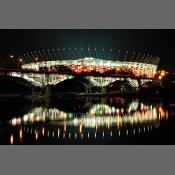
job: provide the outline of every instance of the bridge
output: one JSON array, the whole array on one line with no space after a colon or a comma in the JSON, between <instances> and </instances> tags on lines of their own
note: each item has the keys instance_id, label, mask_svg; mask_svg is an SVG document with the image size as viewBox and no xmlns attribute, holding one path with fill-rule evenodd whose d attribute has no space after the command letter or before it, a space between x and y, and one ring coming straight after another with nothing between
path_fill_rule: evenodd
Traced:
<instances>
[{"instance_id":1,"label":"bridge","mask_svg":"<svg viewBox=\"0 0 175 175\"><path fill-rule=\"evenodd\" d=\"M73 79L79 77L89 80L89 81L93 86L102 87L107 86L114 82L119 81L128 81L131 85L132 87L137 88L138 88L146 82L154 80L154 78L150 78L142 76L127 75L121 74L102 74L82 73L63 72L53 71L46 71L42 70L38 71L31 70L15 69L0 69L0 74L1 76L5 76L20 77L28 81L33 83L37 86L43 87L47 85L55 85L60 83L69 79Z\"/></svg>"}]
</instances>

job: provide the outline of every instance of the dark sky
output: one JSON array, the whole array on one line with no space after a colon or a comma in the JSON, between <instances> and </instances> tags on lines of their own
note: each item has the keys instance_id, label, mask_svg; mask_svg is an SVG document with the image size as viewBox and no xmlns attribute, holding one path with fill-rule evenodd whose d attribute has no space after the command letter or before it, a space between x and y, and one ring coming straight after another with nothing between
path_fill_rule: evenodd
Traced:
<instances>
[{"instance_id":1,"label":"dark sky","mask_svg":"<svg viewBox=\"0 0 175 175\"><path fill-rule=\"evenodd\" d=\"M6 60L9 53L18 54L22 54L28 52L42 49L63 48L88 47L89 44L93 48L115 48L125 50L131 50L140 51L147 54L156 56L160 57L160 67L168 70L175 71L175 63L174 59L175 51L175 30L113 30L53 30L14 30L0 30L0 57L1 61Z\"/></svg>"}]
</instances>

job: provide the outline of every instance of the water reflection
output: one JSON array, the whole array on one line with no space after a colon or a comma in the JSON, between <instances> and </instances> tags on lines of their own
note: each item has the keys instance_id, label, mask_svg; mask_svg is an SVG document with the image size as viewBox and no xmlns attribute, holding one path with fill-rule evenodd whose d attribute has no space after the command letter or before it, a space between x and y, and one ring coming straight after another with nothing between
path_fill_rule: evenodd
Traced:
<instances>
[{"instance_id":1,"label":"water reflection","mask_svg":"<svg viewBox=\"0 0 175 175\"><path fill-rule=\"evenodd\" d=\"M35 101L28 104L32 104L27 110L9 115L5 123L3 119L1 122L1 128L0 133L4 139L2 143L7 143L7 137L8 139L8 144L93 144L124 143L123 139L128 138L128 143L132 144L134 136L141 136L142 139L155 129L159 128L162 122L169 120L169 118L174 112L174 103L165 103L159 100L153 100L129 99L116 97L118 98L67 98L62 98L51 100L47 100ZM148 140L153 135L149 135Z\"/></svg>"},{"instance_id":2,"label":"water reflection","mask_svg":"<svg viewBox=\"0 0 175 175\"><path fill-rule=\"evenodd\" d=\"M19 138L20 142L22 142L23 132L21 127L19 133Z\"/></svg>"},{"instance_id":3,"label":"water reflection","mask_svg":"<svg viewBox=\"0 0 175 175\"><path fill-rule=\"evenodd\" d=\"M154 126L150 125L148 126L139 127L133 128L126 128L125 130L121 129L115 129L115 131L112 127L110 130L105 130L105 129L97 131L90 130L85 132L81 132L74 130L73 132L71 128L70 127L70 131L64 132L62 127L60 127L52 129L48 128L44 128L45 133L43 135L43 127L37 127L27 126L27 131L23 126L21 133L24 134L25 139L23 140L22 141L23 137L17 138L12 134L10 135L10 139L9 143L12 144L17 143L15 144L19 144L22 142L29 144L36 144L36 143L40 144L44 144L44 143L48 144L55 143L53 144L64 143L68 144L77 143L83 141L87 142L95 139L105 139L105 138L109 139L117 137L126 136L136 135L151 132ZM42 139L46 139L43 143ZM26 140L28 136L29 140L26 141Z\"/></svg>"},{"instance_id":4,"label":"water reflection","mask_svg":"<svg viewBox=\"0 0 175 175\"><path fill-rule=\"evenodd\" d=\"M11 134L10 139L10 144L13 144L14 142L14 138L13 134Z\"/></svg>"},{"instance_id":5,"label":"water reflection","mask_svg":"<svg viewBox=\"0 0 175 175\"><path fill-rule=\"evenodd\" d=\"M91 104L89 108L90 109L83 113L77 112L67 112L54 107L49 108L44 106L37 107L33 107L30 112L27 113L22 116L12 118L9 122L12 126L21 125L26 125L39 123L43 123L47 122L53 125L64 125L64 132L68 131L66 130L67 126L79 127L79 132L82 132L82 128L95 128L96 130L100 127L105 127L109 129L110 127L115 126L118 128L122 127L123 125L127 125L150 124L154 124L160 120L168 117L168 111L164 110L161 103L151 104L145 104L137 99L130 101L129 104L121 106L117 105L117 103L112 103L112 105L103 103L99 104Z\"/></svg>"}]
</instances>

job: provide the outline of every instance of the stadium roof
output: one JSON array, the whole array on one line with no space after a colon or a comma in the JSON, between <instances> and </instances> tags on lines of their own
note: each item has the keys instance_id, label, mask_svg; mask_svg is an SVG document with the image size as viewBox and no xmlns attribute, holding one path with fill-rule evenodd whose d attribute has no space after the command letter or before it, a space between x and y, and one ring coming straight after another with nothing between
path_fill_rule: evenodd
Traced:
<instances>
[{"instance_id":1,"label":"stadium roof","mask_svg":"<svg viewBox=\"0 0 175 175\"><path fill-rule=\"evenodd\" d=\"M151 64L158 65L160 58L152 55L149 55L142 53L134 51L132 52L127 51L129 50L123 51L119 49L101 49L93 48L95 49L85 48L64 48L60 49L46 49L38 50L19 55L19 59L23 59L24 63L28 63L42 61L48 61L67 60L76 60L88 57L89 58L93 58L105 60L119 61L136 62Z\"/></svg>"}]
</instances>

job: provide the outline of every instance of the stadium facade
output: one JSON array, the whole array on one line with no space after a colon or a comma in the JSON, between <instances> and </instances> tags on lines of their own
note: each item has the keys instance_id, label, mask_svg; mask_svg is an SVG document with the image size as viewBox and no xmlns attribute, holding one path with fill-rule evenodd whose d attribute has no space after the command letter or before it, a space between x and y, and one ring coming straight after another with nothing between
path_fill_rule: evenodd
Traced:
<instances>
[{"instance_id":1,"label":"stadium facade","mask_svg":"<svg viewBox=\"0 0 175 175\"><path fill-rule=\"evenodd\" d=\"M79 58L76 58L77 54L76 52L71 54L71 58L69 54L57 54L61 51L59 49L56 51L54 50L46 52L41 53L41 51L35 52L35 55L31 52L20 56L25 62L20 67L25 70L40 71L42 70L50 72L69 72L79 74L95 72L100 74L107 73L111 72L111 74L131 74L137 77L141 76L149 78L153 78L156 73L159 61L159 58L151 55L147 55L133 52L130 56L128 51L123 54L119 51L117 55L113 50L110 50L104 54L99 55L92 52L92 50L85 54L79 54ZM102 49L102 54L104 51ZM70 47L69 50L70 52Z\"/></svg>"}]
</instances>

